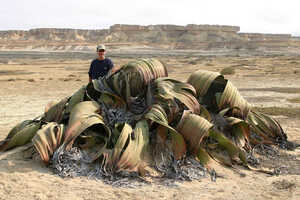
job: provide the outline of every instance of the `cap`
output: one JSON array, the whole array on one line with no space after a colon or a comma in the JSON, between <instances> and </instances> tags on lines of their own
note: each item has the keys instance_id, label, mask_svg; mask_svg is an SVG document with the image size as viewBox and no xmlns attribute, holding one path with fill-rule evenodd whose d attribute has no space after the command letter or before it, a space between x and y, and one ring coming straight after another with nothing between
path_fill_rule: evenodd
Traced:
<instances>
[{"instance_id":1,"label":"cap","mask_svg":"<svg viewBox=\"0 0 300 200\"><path fill-rule=\"evenodd\" d=\"M97 46L97 51L101 50L105 50L105 45L103 44L101 44Z\"/></svg>"}]
</instances>

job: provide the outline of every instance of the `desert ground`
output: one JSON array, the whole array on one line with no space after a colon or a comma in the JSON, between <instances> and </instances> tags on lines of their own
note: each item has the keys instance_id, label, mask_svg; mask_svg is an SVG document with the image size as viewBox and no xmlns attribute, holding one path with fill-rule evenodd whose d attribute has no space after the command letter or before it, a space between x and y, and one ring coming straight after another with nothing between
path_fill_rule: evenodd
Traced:
<instances>
[{"instance_id":1,"label":"desert ground","mask_svg":"<svg viewBox=\"0 0 300 200\"><path fill-rule=\"evenodd\" d=\"M270 175L245 169L235 170L221 166L215 169L219 176L214 183L208 176L198 181L178 181L172 182L149 177L144 181L131 180L135 183L125 187L107 184L102 181L86 177L62 178L55 174L38 160L29 159L24 153L13 154L0 160L0 200L19 199L70 199L74 200L85 199L198 199L206 200L245 199L300 199L300 147L290 151L278 149L274 156L261 156L261 161L264 165L277 171L277 175ZM146 53L140 54L132 53L125 54L111 53L110 57L117 66L121 66L131 60L142 57L154 57L164 62L167 66L170 77L185 81L190 74L199 69L215 71L227 70L226 78L233 82L245 98L257 109L272 116L279 121L288 136L288 140L300 144L300 55L281 52L258 52L250 53L244 52L218 53L189 52L161 53ZM91 59L96 56L92 53L78 53L20 52L0 52L0 140L4 139L11 128L21 121L34 118L42 114L47 103L51 101L59 100L72 94L88 82L88 70Z\"/></svg>"}]
</instances>

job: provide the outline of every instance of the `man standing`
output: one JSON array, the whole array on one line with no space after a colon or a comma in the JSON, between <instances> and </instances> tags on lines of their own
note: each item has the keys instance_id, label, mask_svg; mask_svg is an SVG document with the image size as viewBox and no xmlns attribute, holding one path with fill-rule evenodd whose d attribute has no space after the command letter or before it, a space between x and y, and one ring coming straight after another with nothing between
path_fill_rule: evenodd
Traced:
<instances>
[{"instance_id":1,"label":"man standing","mask_svg":"<svg viewBox=\"0 0 300 200\"><path fill-rule=\"evenodd\" d=\"M91 63L90 68L88 73L89 75L89 82L92 82L93 79L98 79L99 77L103 77L108 74L109 71L114 72L114 65L112 61L108 58L105 58L105 53L106 53L105 49L105 45L102 44L97 46L97 50L98 58L94 59Z\"/></svg>"}]
</instances>

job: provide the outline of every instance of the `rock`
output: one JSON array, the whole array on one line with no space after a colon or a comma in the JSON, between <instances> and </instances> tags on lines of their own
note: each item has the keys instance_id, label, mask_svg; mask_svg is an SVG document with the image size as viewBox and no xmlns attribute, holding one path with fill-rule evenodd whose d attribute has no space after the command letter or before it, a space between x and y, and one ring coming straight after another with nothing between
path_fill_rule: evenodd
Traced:
<instances>
[{"instance_id":1,"label":"rock","mask_svg":"<svg viewBox=\"0 0 300 200\"><path fill-rule=\"evenodd\" d=\"M0 49L5 50L48 50L55 51L60 50L83 51L94 51L94 46L100 41L108 46L108 48L123 48L134 44L139 46L144 45L161 48L174 49L197 49L201 50L220 49L255 49L260 48L269 49L300 48L300 37L294 37L290 34L273 34L251 33L239 33L241 27L235 26L211 25L205 25L189 24L185 26L173 25L168 24L164 25L154 25L144 26L136 25L116 24L107 29L88 30L78 29L40 28L27 31L17 30L0 31Z\"/></svg>"}]
</instances>

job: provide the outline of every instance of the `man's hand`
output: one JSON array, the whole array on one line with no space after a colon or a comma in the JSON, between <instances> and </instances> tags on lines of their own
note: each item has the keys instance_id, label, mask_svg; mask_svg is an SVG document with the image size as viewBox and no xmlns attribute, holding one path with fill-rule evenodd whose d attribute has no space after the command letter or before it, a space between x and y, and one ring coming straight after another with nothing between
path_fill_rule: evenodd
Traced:
<instances>
[{"instance_id":1,"label":"man's hand","mask_svg":"<svg viewBox=\"0 0 300 200\"><path fill-rule=\"evenodd\" d=\"M118 71L121 67L119 66L114 66L110 71L110 73L111 75Z\"/></svg>"}]
</instances>

